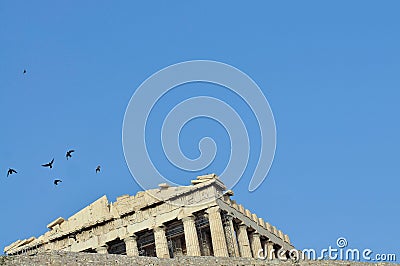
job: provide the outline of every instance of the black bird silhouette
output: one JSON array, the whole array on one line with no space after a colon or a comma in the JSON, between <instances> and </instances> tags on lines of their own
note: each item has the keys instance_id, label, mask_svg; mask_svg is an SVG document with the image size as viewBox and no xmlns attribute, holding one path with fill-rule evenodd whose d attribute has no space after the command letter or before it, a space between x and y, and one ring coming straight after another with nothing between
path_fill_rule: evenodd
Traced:
<instances>
[{"instance_id":1,"label":"black bird silhouette","mask_svg":"<svg viewBox=\"0 0 400 266\"><path fill-rule=\"evenodd\" d=\"M75 152L75 150L69 150L68 152L67 150L66 157L67 160L72 157L71 153Z\"/></svg>"},{"instance_id":2,"label":"black bird silhouette","mask_svg":"<svg viewBox=\"0 0 400 266\"><path fill-rule=\"evenodd\" d=\"M27 73L26 69L24 69L23 74L26 74Z\"/></svg>"},{"instance_id":3,"label":"black bird silhouette","mask_svg":"<svg viewBox=\"0 0 400 266\"><path fill-rule=\"evenodd\" d=\"M96 169L96 173L97 173L101 171L101 166L99 164Z\"/></svg>"},{"instance_id":4,"label":"black bird silhouette","mask_svg":"<svg viewBox=\"0 0 400 266\"><path fill-rule=\"evenodd\" d=\"M56 179L56 181L55 179L53 183L56 185L58 185L58 183L62 182L62 180Z\"/></svg>"},{"instance_id":5,"label":"black bird silhouette","mask_svg":"<svg viewBox=\"0 0 400 266\"><path fill-rule=\"evenodd\" d=\"M53 157L52 161L46 164L41 165L44 167L48 167L50 168L54 167L52 166L54 162L54 158Z\"/></svg>"},{"instance_id":6,"label":"black bird silhouette","mask_svg":"<svg viewBox=\"0 0 400 266\"><path fill-rule=\"evenodd\" d=\"M7 177L12 174L15 173L17 173L17 171L11 168L10 167L7 173Z\"/></svg>"}]
</instances>

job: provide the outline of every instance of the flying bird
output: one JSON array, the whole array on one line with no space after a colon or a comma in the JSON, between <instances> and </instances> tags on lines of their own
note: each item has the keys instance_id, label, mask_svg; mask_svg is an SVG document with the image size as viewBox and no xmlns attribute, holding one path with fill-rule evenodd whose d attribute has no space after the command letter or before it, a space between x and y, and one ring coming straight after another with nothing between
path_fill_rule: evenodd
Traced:
<instances>
[{"instance_id":1,"label":"flying bird","mask_svg":"<svg viewBox=\"0 0 400 266\"><path fill-rule=\"evenodd\" d=\"M15 173L17 173L17 171L11 168L10 167L7 173L7 177L12 174Z\"/></svg>"},{"instance_id":2,"label":"flying bird","mask_svg":"<svg viewBox=\"0 0 400 266\"><path fill-rule=\"evenodd\" d=\"M54 162L54 158L53 157L52 161L46 164L41 165L44 167L49 167L50 169L54 166L52 166Z\"/></svg>"},{"instance_id":3,"label":"flying bird","mask_svg":"<svg viewBox=\"0 0 400 266\"><path fill-rule=\"evenodd\" d=\"M27 72L25 68L23 71L23 74L26 74Z\"/></svg>"},{"instance_id":4,"label":"flying bird","mask_svg":"<svg viewBox=\"0 0 400 266\"><path fill-rule=\"evenodd\" d=\"M96 173L97 173L101 171L101 166L99 164L96 169Z\"/></svg>"},{"instance_id":5,"label":"flying bird","mask_svg":"<svg viewBox=\"0 0 400 266\"><path fill-rule=\"evenodd\" d=\"M57 186L61 181L62 183L62 180L56 179L56 181L55 179L53 183Z\"/></svg>"},{"instance_id":6,"label":"flying bird","mask_svg":"<svg viewBox=\"0 0 400 266\"><path fill-rule=\"evenodd\" d=\"M68 152L67 150L66 157L67 160L73 156L71 154L76 151L74 150L69 150Z\"/></svg>"}]
</instances>

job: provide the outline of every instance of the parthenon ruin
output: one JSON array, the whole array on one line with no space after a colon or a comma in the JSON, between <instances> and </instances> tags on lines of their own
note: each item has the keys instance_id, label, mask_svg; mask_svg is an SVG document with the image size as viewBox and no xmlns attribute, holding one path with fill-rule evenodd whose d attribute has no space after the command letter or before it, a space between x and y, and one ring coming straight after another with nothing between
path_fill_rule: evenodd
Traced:
<instances>
[{"instance_id":1,"label":"parthenon ruin","mask_svg":"<svg viewBox=\"0 0 400 266\"><path fill-rule=\"evenodd\" d=\"M19 240L6 247L3 251L9 255L13 255L25 253L30 254L55 250L110 254L118 254L130 256L150 256L162 258L171 258L179 256L252 257L256 258L260 255L272 259L277 257L282 258L288 257L289 250L294 249L287 235L231 199L234 191L228 190L215 174L199 176L192 181L192 185L173 187L166 184L160 184L159 188L148 191L142 191L133 196L125 195L117 198L116 202L110 204L105 195L66 220L60 217L47 225L49 231L37 238L33 237L23 240Z\"/></svg>"}]
</instances>

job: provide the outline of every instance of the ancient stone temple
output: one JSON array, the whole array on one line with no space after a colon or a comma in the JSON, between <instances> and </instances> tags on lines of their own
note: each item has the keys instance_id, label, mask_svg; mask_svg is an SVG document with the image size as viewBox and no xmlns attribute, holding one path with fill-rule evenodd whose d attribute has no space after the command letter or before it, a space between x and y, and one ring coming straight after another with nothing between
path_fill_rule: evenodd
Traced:
<instances>
[{"instance_id":1,"label":"ancient stone temple","mask_svg":"<svg viewBox=\"0 0 400 266\"><path fill-rule=\"evenodd\" d=\"M67 219L59 218L47 225L49 231L37 238L33 237L23 240L19 240L6 247L4 251L9 255L25 253L30 254L54 250L77 252L120 254L131 256L150 256L164 258L171 258L179 256L253 257L263 256L271 259L277 257L288 257L290 250L294 249L287 235L231 199L233 192L225 187L215 174L198 176L189 186L172 187L166 184L160 184L159 188L149 191L139 192L134 196L125 195L117 198L116 202L110 204L105 195Z\"/></svg>"}]
</instances>

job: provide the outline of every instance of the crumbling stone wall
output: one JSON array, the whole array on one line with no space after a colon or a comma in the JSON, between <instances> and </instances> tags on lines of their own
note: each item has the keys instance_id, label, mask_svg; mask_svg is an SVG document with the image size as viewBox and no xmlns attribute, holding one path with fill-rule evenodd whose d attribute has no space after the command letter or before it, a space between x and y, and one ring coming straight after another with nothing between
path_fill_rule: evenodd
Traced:
<instances>
[{"instance_id":1,"label":"crumbling stone wall","mask_svg":"<svg viewBox=\"0 0 400 266\"><path fill-rule=\"evenodd\" d=\"M340 266L373 266L371 265L387 266L400 265L400 264L382 263L349 262L347 261L305 261L297 263L289 261L285 262L273 261L266 261L249 258L230 258L208 257L189 257L185 256L172 259L164 259L153 257L130 257L121 255L80 253L66 252L54 252L41 253L31 256L26 255L8 256L0 257L0 265L38 266L47 265L61 266L68 265L92 266L93 265L141 265L164 266L173 266L177 265L182 266L218 266L222 265L226 266L237 265L261 265L308 266Z\"/></svg>"}]
</instances>

